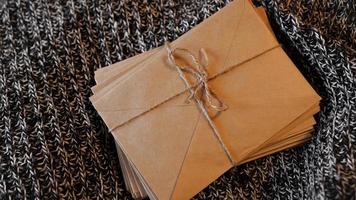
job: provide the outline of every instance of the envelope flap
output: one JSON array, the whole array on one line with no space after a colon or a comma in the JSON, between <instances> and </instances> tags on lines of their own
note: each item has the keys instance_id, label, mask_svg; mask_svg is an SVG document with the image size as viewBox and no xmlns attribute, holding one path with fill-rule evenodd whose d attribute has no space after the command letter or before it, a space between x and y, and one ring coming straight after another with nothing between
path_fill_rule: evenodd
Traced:
<instances>
[{"instance_id":1,"label":"envelope flap","mask_svg":"<svg viewBox=\"0 0 356 200\"><path fill-rule=\"evenodd\" d=\"M199 122L204 121L201 116L195 105L176 107L168 105L175 102L171 101L169 103L161 107L159 112L157 108L143 117L133 121L131 125L125 125L113 132L115 139L119 142L120 146L127 155L143 177L150 187L158 199L168 199L172 192L179 174L180 169L184 162L184 159L196 131ZM178 98L173 101L179 101L183 99Z\"/></svg>"},{"instance_id":2,"label":"envelope flap","mask_svg":"<svg viewBox=\"0 0 356 200\"><path fill-rule=\"evenodd\" d=\"M176 40L172 44L172 48L177 47L185 48L197 53L200 48L205 48L209 57L209 65L208 69L210 77L229 69L232 65L236 65L253 58L279 45L264 23L256 13L251 4L246 0L239 0L231 3ZM113 129L169 100L187 90L186 87L175 70L168 66L167 61L167 52L163 47L155 56L146 60L140 64L140 69L116 86L108 93L95 102L95 106L105 118L105 112L111 111L110 115L113 116L112 109L125 110L127 114L120 113L120 120L116 120L116 124L110 128ZM144 110L138 113L137 109ZM137 113L132 114L130 110Z\"/></svg>"},{"instance_id":3,"label":"envelope flap","mask_svg":"<svg viewBox=\"0 0 356 200\"><path fill-rule=\"evenodd\" d=\"M174 190L171 196L171 200L175 200L188 199L193 196L211 183L232 167L232 164L225 153L220 143L219 143L207 121L201 115L201 119L198 124L181 168L176 182Z\"/></svg>"}]
</instances>

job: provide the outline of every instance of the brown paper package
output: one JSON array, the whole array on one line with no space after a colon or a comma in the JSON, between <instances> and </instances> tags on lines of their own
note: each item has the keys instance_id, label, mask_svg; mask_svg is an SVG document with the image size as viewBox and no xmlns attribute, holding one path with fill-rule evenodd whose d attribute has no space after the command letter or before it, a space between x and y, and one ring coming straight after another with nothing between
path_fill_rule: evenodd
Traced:
<instances>
[{"instance_id":1,"label":"brown paper package","mask_svg":"<svg viewBox=\"0 0 356 200\"><path fill-rule=\"evenodd\" d=\"M312 126L315 122L312 117L318 110L319 97L304 79L280 47L272 34L250 4L244 1L235 1L172 43L172 47L184 47L196 53L202 46L208 51L210 80L209 85L230 108L213 121L236 160L240 164L300 143L309 137ZM101 75L108 73L103 70L98 71L96 78L100 84L93 89L95 95L90 99L112 132L120 149L150 197L154 199L186 199L191 197L232 167L204 117L194 103L184 104L188 91L176 72L167 66L165 48L160 48L145 53L146 55L124 61L113 76L106 77ZM108 71L115 69L111 67Z\"/></svg>"}]
</instances>

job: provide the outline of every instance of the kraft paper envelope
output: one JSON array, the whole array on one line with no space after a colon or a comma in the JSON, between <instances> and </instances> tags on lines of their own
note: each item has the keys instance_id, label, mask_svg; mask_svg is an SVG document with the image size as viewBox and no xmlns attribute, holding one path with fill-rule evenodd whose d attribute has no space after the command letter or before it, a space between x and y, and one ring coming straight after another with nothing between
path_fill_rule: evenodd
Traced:
<instances>
[{"instance_id":1,"label":"kraft paper envelope","mask_svg":"<svg viewBox=\"0 0 356 200\"><path fill-rule=\"evenodd\" d=\"M207 122L194 104L187 105L183 102L188 94L187 90L175 71L168 67L166 61L166 53L163 48L155 56L142 64L137 71L124 79L116 86L107 91L94 105L113 132L120 146L135 169L143 179L153 196L159 199L183 199L188 198L198 192L232 166L213 134ZM262 23L251 7L238 1L232 3L174 42L171 46L187 48L195 52L202 46L208 51L210 62L208 71L211 77L209 84L225 102L229 105L229 109L216 118L215 122L226 144L232 152L236 160L241 163L247 156L295 120L318 102L319 98L303 78ZM193 180L195 184L186 184ZM238 20L239 12L242 19ZM214 26L213 30L207 28Z\"/></svg>"}]
</instances>

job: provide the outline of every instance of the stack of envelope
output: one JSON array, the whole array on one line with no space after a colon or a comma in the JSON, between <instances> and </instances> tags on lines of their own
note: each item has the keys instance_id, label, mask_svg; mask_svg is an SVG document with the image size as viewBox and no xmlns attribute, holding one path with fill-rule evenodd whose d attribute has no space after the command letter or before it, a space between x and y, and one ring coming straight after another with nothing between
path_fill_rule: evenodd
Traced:
<instances>
[{"instance_id":1,"label":"stack of envelope","mask_svg":"<svg viewBox=\"0 0 356 200\"><path fill-rule=\"evenodd\" d=\"M220 143L208 121L194 101L187 104L186 100L194 86L188 87L174 68L170 67L167 61L168 54L165 46L157 48L96 71L95 76L97 85L92 88L93 94L91 98L92 103L114 136L122 170L127 189L131 192L134 198L142 198L147 196L151 199L189 199L234 166L301 144L310 138L315 122L313 115L319 111L320 98L284 52L275 38L262 11L256 10L248 0L238 0L229 4L171 43L171 49L184 48L197 55L200 49L205 49L209 61L206 69L208 73L207 83L214 92L229 108L212 119L224 144ZM223 147L227 148L235 162L230 161Z\"/></svg>"}]
</instances>

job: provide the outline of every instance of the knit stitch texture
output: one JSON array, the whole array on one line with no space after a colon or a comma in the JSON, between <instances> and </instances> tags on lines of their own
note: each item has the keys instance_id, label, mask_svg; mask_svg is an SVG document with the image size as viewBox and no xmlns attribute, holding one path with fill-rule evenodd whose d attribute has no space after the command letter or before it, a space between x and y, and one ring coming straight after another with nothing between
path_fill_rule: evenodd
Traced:
<instances>
[{"instance_id":1,"label":"knit stitch texture","mask_svg":"<svg viewBox=\"0 0 356 200\"><path fill-rule=\"evenodd\" d=\"M130 195L125 189L113 139L89 100L91 93L90 87L94 85L94 70L106 66L163 44L164 40L174 40L228 3L223 0L169 0L165 1L147 0L0 0L0 199L130 199ZM323 98L314 133L310 141L298 147L277 153L232 169L197 195L194 199L355 199L356 181L356 23L356 0L321 0L303 1L281 0L262 0L254 3L264 5L279 40L284 48L311 84Z\"/></svg>"}]
</instances>

